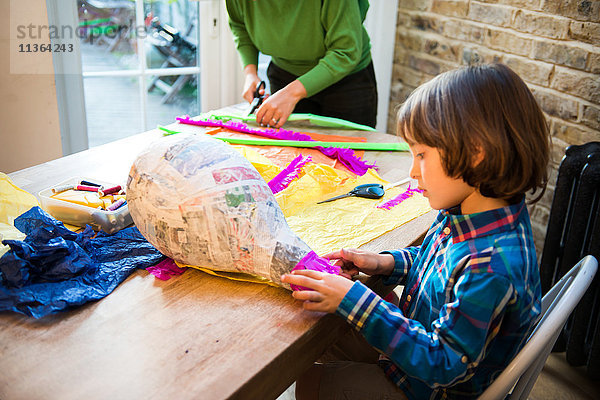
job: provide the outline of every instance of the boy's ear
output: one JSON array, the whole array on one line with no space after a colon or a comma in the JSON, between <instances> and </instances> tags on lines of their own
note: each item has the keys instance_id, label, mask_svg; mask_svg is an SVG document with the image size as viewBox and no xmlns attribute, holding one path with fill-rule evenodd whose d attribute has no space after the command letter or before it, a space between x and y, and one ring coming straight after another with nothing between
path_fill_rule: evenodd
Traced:
<instances>
[{"instance_id":1,"label":"boy's ear","mask_svg":"<svg viewBox=\"0 0 600 400\"><path fill-rule=\"evenodd\" d=\"M476 167L482 162L485 157L485 152L482 146L477 145L475 148L476 148L476 150L472 158L472 166L470 167L474 168Z\"/></svg>"}]
</instances>

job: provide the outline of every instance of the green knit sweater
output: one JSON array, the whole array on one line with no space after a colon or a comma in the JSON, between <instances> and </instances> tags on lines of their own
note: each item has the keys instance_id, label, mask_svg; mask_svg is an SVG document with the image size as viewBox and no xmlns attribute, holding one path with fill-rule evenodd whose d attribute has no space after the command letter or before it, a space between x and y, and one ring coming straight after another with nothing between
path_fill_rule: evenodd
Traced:
<instances>
[{"instance_id":1,"label":"green knit sweater","mask_svg":"<svg viewBox=\"0 0 600 400\"><path fill-rule=\"evenodd\" d=\"M258 64L258 52L269 55L277 66L297 76L306 89L308 97L335 83L347 75L365 68L371 60L369 38L363 24L369 5L367 0L227 0L226 4L229 17L229 22L243 66Z\"/></svg>"}]
</instances>

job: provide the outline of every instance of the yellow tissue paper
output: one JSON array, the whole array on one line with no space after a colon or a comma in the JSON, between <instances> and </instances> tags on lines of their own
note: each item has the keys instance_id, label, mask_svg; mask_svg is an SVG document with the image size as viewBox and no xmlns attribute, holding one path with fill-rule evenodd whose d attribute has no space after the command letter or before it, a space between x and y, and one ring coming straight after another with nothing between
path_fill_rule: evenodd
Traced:
<instances>
[{"instance_id":1,"label":"yellow tissue paper","mask_svg":"<svg viewBox=\"0 0 600 400\"><path fill-rule=\"evenodd\" d=\"M104 202L100 199L98 194L94 192L81 191L73 190L69 190L52 195L51 197L57 199L89 207L96 208L103 206Z\"/></svg>"},{"instance_id":2,"label":"yellow tissue paper","mask_svg":"<svg viewBox=\"0 0 600 400\"><path fill-rule=\"evenodd\" d=\"M212 275L232 280L239 281L255 283L260 283L275 287L281 287L270 280L259 276L243 273L218 271L198 266L190 265L174 261L177 266L181 268L192 268L197 269L206 273Z\"/></svg>"},{"instance_id":3,"label":"yellow tissue paper","mask_svg":"<svg viewBox=\"0 0 600 400\"><path fill-rule=\"evenodd\" d=\"M398 187L387 190L383 198L378 200L351 197L317 205L316 202L349 192L358 185L369 183L380 183L385 186L388 182L380 177L375 169L369 169L365 175L360 176L323 164L309 162L303 168L299 178L292 181L287 188L276 194L275 197L291 229L318 254L322 255L344 247L358 247L378 237L431 210L427 199L418 192L390 210L375 208L380 204L397 196L405 191L407 187ZM251 162L267 182L275 176L281 169L275 165L267 158L244 146L235 146L238 151Z\"/></svg>"},{"instance_id":4,"label":"yellow tissue paper","mask_svg":"<svg viewBox=\"0 0 600 400\"><path fill-rule=\"evenodd\" d=\"M10 247L1 244L1 240L22 240L27 236L21 232L16 228L13 225L2 222L0 222L0 258L8 251Z\"/></svg>"},{"instance_id":5,"label":"yellow tissue paper","mask_svg":"<svg viewBox=\"0 0 600 400\"><path fill-rule=\"evenodd\" d=\"M323 164L308 163L303 167L301 176L290 183L288 187L274 196L283 211L290 228L318 254L322 255L344 247L358 247L382 235L431 210L427 199L417 193L389 210L375 207L404 192L407 187L398 187L387 190L383 198L379 200L350 197L326 203L315 204L319 201L348 192L358 185L368 183L380 183L385 186L388 182L380 177L375 170L371 168L364 176L357 176ZM246 274L217 271L176 262L179 267L192 267L213 275L234 280L271 284L268 280ZM259 164L259 171L266 171L262 167L269 164L263 160ZM255 167L256 158L249 158ZM266 181L270 180L263 175Z\"/></svg>"},{"instance_id":6,"label":"yellow tissue paper","mask_svg":"<svg viewBox=\"0 0 600 400\"><path fill-rule=\"evenodd\" d=\"M248 147L244 146L233 146L234 150L235 149L253 165L266 182L268 182L273 178L280 172L281 172L281 168L276 165L270 160L266 157L260 154L254 150Z\"/></svg>"},{"instance_id":7,"label":"yellow tissue paper","mask_svg":"<svg viewBox=\"0 0 600 400\"><path fill-rule=\"evenodd\" d=\"M344 247L358 247L378 237L431 210L427 199L417 193L389 210L377 208L376 206L395 197L406 190L406 187L398 187L387 190L383 198L377 200L354 197L350 197L316 205L318 201L349 192L356 186L367 183L380 183L384 185L388 183L380 177L374 169L370 169L365 175L352 178L348 173L322 165L312 164L304 168L305 174L275 196L285 215L290 228L318 254L322 255Z\"/></svg>"},{"instance_id":8,"label":"yellow tissue paper","mask_svg":"<svg viewBox=\"0 0 600 400\"><path fill-rule=\"evenodd\" d=\"M15 218L32 208L39 205L36 197L14 185L10 178L5 174L0 172L0 240L10 239L21 240L26 236L13 226ZM10 248L0 244L0 257Z\"/></svg>"},{"instance_id":9,"label":"yellow tissue paper","mask_svg":"<svg viewBox=\"0 0 600 400\"><path fill-rule=\"evenodd\" d=\"M389 210L376 208L376 205L388 200L403 192L405 189L394 188L387 191L382 201L353 197L343 199L327 203L311 205L294 215L289 215L286 219L291 229L313 249L317 254L322 255L344 247L356 248L390 231L431 210L428 200L421 195L417 193Z\"/></svg>"},{"instance_id":10,"label":"yellow tissue paper","mask_svg":"<svg viewBox=\"0 0 600 400\"><path fill-rule=\"evenodd\" d=\"M5 174L0 172L0 222L13 225L15 218L32 208L39 205L36 197L14 185L10 178Z\"/></svg>"},{"instance_id":11,"label":"yellow tissue paper","mask_svg":"<svg viewBox=\"0 0 600 400\"><path fill-rule=\"evenodd\" d=\"M286 219L293 215L297 215L306 208L314 205L319 201L348 192L358 185L366 183L378 183L385 184L388 182L379 177L375 170L371 169L363 176L357 176L323 164L308 163L303 169L304 175L290 183L288 187L275 195L276 199L284 213ZM320 208L326 204L325 202Z\"/></svg>"}]
</instances>

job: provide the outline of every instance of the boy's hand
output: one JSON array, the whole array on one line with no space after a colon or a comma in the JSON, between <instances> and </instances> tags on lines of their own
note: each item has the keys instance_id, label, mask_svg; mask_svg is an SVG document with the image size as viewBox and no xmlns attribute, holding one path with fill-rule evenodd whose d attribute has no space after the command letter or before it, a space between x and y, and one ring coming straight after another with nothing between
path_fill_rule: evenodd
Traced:
<instances>
[{"instance_id":1,"label":"boy's hand","mask_svg":"<svg viewBox=\"0 0 600 400\"><path fill-rule=\"evenodd\" d=\"M380 254L359 249L343 249L323 255L324 258L337 260L336 264L342 268L342 274L351 277L361 272L370 275L390 275L393 271L395 262L392 254Z\"/></svg>"},{"instance_id":2,"label":"boy's hand","mask_svg":"<svg viewBox=\"0 0 600 400\"><path fill-rule=\"evenodd\" d=\"M334 275L312 270L296 270L282 276L282 282L313 289L312 291L295 291L291 294L295 299L304 301L303 307L307 310L326 312L331 313L335 312L344 297L353 285L353 281L338 275Z\"/></svg>"}]
</instances>

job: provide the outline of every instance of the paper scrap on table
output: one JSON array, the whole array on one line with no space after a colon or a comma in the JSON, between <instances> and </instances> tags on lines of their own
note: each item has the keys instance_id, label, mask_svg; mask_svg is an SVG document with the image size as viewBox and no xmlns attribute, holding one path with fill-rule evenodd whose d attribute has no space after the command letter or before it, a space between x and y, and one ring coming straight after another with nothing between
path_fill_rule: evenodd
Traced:
<instances>
[{"instance_id":1,"label":"paper scrap on table","mask_svg":"<svg viewBox=\"0 0 600 400\"><path fill-rule=\"evenodd\" d=\"M12 225L14 225L14 221L18 216L32 208L32 207L39 206L39 204L35 196L17 187L6 174L0 172L0 222Z\"/></svg>"},{"instance_id":2,"label":"paper scrap on table","mask_svg":"<svg viewBox=\"0 0 600 400\"><path fill-rule=\"evenodd\" d=\"M174 260L168 257L159 263L153 266L146 268L146 271L153 275L157 278L161 280L169 280L173 276L177 276L183 274L185 271L185 269L178 267Z\"/></svg>"},{"instance_id":3,"label":"paper scrap on table","mask_svg":"<svg viewBox=\"0 0 600 400\"><path fill-rule=\"evenodd\" d=\"M17 187L6 174L0 172L0 258L10 247L1 244L1 240L23 240L24 234L14 227L14 221L18 216L39 204L35 196Z\"/></svg>"}]
</instances>

